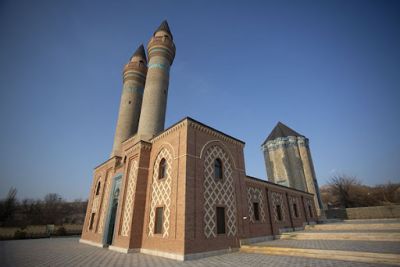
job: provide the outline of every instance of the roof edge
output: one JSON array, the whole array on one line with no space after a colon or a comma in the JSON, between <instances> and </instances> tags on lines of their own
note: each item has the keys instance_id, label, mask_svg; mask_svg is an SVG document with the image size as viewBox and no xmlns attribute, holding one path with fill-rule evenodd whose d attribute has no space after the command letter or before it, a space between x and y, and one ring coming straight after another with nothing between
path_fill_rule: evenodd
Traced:
<instances>
[{"instance_id":1,"label":"roof edge","mask_svg":"<svg viewBox=\"0 0 400 267\"><path fill-rule=\"evenodd\" d=\"M244 145L245 143L245 142L241 140L231 136L214 128L209 126L194 119L188 116L187 116L165 129L161 132L150 139L150 141L151 141L155 139L167 131L178 125L186 120L190 121L194 123L198 124L211 130L225 136L226 137L240 143Z\"/></svg>"},{"instance_id":2,"label":"roof edge","mask_svg":"<svg viewBox=\"0 0 400 267\"><path fill-rule=\"evenodd\" d=\"M303 193L308 195L312 195L313 197L313 194L308 192L304 191L298 189L285 186L281 185L265 180L255 177L247 175L246 174L246 178L260 182L261 182L275 186L285 189L291 190Z\"/></svg>"}]
</instances>

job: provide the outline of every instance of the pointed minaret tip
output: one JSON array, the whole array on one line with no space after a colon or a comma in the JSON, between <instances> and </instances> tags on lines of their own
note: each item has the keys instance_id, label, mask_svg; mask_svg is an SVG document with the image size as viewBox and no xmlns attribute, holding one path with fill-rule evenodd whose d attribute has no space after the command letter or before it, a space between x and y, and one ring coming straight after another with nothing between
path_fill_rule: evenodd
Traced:
<instances>
[{"instance_id":1,"label":"pointed minaret tip","mask_svg":"<svg viewBox=\"0 0 400 267\"><path fill-rule=\"evenodd\" d=\"M143 44L141 44L136 50L132 56L131 56L130 60L131 62L134 57L138 57L144 59L145 62L147 62L145 51Z\"/></svg>"},{"instance_id":2,"label":"pointed minaret tip","mask_svg":"<svg viewBox=\"0 0 400 267\"><path fill-rule=\"evenodd\" d=\"M164 20L156 30L153 35L155 35L157 32L162 31L163 31L167 33L171 36L171 39L173 39L172 33L171 33L167 20Z\"/></svg>"}]
</instances>

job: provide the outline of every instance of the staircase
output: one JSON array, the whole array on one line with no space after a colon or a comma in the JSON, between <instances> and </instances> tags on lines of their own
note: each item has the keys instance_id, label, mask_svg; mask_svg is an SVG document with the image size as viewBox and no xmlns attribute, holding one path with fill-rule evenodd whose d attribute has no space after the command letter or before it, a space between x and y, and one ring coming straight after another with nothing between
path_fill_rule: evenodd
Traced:
<instances>
[{"instance_id":1,"label":"staircase","mask_svg":"<svg viewBox=\"0 0 400 267\"><path fill-rule=\"evenodd\" d=\"M241 251L247 253L256 253L272 255L281 255L322 259L333 260L338 260L358 262L378 264L387 264L400 266L400 220L392 219L390 220L363 220L347 221L307 226L304 231L285 233L275 236L275 240L247 245L241 246Z\"/></svg>"}]
</instances>

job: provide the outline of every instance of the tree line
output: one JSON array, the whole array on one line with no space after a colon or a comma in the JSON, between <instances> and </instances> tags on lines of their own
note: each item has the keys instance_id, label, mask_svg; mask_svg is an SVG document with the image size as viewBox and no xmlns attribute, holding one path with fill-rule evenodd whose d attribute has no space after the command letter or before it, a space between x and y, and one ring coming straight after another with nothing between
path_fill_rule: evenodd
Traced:
<instances>
[{"instance_id":1,"label":"tree line","mask_svg":"<svg viewBox=\"0 0 400 267\"><path fill-rule=\"evenodd\" d=\"M69 202L65 201L59 194L53 193L49 193L42 199L27 199L19 200L17 197L17 188L11 188L8 193L5 199L0 200L0 226L7 227L25 227L29 225L40 225L53 224L57 225L68 224L83 224L87 206L87 200L84 201L79 199Z\"/></svg>"},{"instance_id":2,"label":"tree line","mask_svg":"<svg viewBox=\"0 0 400 267\"><path fill-rule=\"evenodd\" d=\"M17 188L11 188L8 193L5 199L0 200L0 226L7 227L25 227L29 225L40 225L53 224L57 225L68 224L83 224L87 206L87 200L82 200L78 199L71 202L65 201L59 194L53 193L49 193L42 199L27 199L19 200L17 197ZM346 208L376 206L400 204L400 183L390 183L372 186L364 185L356 176L342 175L336 175L331 177L327 185L322 186L320 189L322 200L327 208Z\"/></svg>"},{"instance_id":3,"label":"tree line","mask_svg":"<svg viewBox=\"0 0 400 267\"><path fill-rule=\"evenodd\" d=\"M363 184L356 176L342 175L336 175L331 177L327 185L325 185L320 188L321 197L327 208L352 208L356 207L379 206L400 204L400 183L393 183L389 182L385 184L370 186Z\"/></svg>"}]
</instances>

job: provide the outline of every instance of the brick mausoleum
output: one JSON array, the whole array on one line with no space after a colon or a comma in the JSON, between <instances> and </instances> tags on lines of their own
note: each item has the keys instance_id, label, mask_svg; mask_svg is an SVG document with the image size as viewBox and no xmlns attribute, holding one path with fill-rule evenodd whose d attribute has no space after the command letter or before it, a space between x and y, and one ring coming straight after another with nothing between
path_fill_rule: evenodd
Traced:
<instances>
[{"instance_id":1,"label":"brick mausoleum","mask_svg":"<svg viewBox=\"0 0 400 267\"><path fill-rule=\"evenodd\" d=\"M123 88L112 154L108 160L95 168L84 226L80 242L124 252L141 252L181 260L197 258L235 250L243 243L265 240L284 231L290 231L316 222L319 210L316 181L307 139L289 128L278 125L263 145L269 175L281 185L246 175L243 150L244 142L190 118L185 118L167 129L164 126L169 78L169 70L175 55L175 45L168 25L165 20L155 32L147 47L148 63L143 46L139 47L125 67L123 74Z\"/></svg>"}]
</instances>

